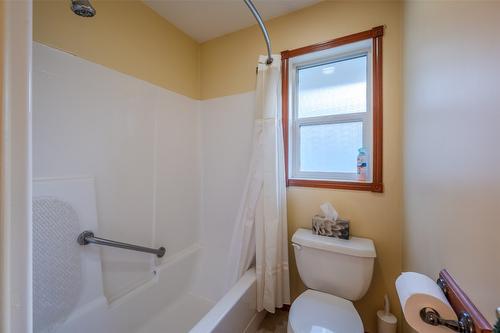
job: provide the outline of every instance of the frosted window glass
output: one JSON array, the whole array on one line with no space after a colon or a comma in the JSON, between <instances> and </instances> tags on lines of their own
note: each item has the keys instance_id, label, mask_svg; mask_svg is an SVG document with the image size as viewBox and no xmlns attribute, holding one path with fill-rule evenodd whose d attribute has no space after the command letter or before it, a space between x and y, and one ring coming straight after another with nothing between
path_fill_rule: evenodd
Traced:
<instances>
[{"instance_id":1,"label":"frosted window glass","mask_svg":"<svg viewBox=\"0 0 500 333\"><path fill-rule=\"evenodd\" d=\"M355 113L367 111L367 56L359 57L330 63L298 70L298 118Z\"/></svg>"},{"instance_id":2,"label":"frosted window glass","mask_svg":"<svg viewBox=\"0 0 500 333\"><path fill-rule=\"evenodd\" d=\"M363 146L363 126L362 122L349 122L347 123L342 123L315 125L304 125L300 127L300 171L307 172L326 172L357 173L357 161L358 149Z\"/></svg>"}]
</instances>

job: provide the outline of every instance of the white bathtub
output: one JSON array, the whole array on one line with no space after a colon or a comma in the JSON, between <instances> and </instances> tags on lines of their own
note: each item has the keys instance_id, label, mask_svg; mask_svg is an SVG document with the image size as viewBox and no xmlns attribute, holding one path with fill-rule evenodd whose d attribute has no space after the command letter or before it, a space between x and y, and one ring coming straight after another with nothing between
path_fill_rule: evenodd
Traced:
<instances>
[{"instance_id":1,"label":"white bathtub","mask_svg":"<svg viewBox=\"0 0 500 333\"><path fill-rule=\"evenodd\" d=\"M256 332L259 325L265 315L265 311L259 312L256 311L256 277L254 268L250 268L240 279L215 305L190 331L190 333L201 333L214 332L219 333Z\"/></svg>"},{"instance_id":2,"label":"white bathtub","mask_svg":"<svg viewBox=\"0 0 500 333\"><path fill-rule=\"evenodd\" d=\"M103 297L95 301L84 308L74 312L67 320L50 332L65 333L181 333L185 332L200 333L207 333L211 332L222 333L255 332L264 316L264 312L260 313L256 312L256 283L254 269L250 270L216 303L191 293L201 250L200 246L193 246L169 259L156 269L156 274L151 280L110 304Z\"/></svg>"}]
</instances>

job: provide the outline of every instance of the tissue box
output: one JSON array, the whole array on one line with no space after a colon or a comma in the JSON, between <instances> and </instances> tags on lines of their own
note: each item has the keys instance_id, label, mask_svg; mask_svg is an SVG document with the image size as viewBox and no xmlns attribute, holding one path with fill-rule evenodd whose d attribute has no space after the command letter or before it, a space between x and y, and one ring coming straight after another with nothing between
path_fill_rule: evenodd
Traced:
<instances>
[{"instance_id":1,"label":"tissue box","mask_svg":"<svg viewBox=\"0 0 500 333\"><path fill-rule=\"evenodd\" d=\"M312 220L312 230L313 234L331 237L335 237L343 239L349 239L349 220L339 218L335 221L328 219L323 216L319 215L315 215Z\"/></svg>"}]
</instances>

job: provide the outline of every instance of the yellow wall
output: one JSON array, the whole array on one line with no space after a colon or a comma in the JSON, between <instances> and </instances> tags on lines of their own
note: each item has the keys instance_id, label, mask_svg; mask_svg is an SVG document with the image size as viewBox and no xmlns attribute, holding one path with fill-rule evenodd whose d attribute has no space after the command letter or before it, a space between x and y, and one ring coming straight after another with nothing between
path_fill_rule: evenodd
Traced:
<instances>
[{"instance_id":1,"label":"yellow wall","mask_svg":"<svg viewBox=\"0 0 500 333\"><path fill-rule=\"evenodd\" d=\"M431 2L409 1L405 7L404 61L405 75L405 127L405 194L404 269L421 272L435 279L442 268L447 268L478 308L491 322L495 322L495 308L500 305L499 237L500 233L500 175L497 168L500 163L499 139L500 109L500 96L497 91L500 84L500 46L498 35L500 28L500 2Z\"/></svg>"},{"instance_id":2,"label":"yellow wall","mask_svg":"<svg viewBox=\"0 0 500 333\"><path fill-rule=\"evenodd\" d=\"M366 192L299 188L288 188L288 220L290 236L298 227L310 227L312 216L319 211L319 206L322 202L330 201L337 207L342 216L351 219L353 235L371 238L375 243L378 255L372 286L364 299L356 303L365 324L365 329L372 333L376 332L376 310L382 307L384 293L388 293L392 302L394 311L399 315L399 304L394 286L395 278L400 274L402 265L401 245L403 218L402 203L401 118L401 58L402 4L398 2L340 2L326 1L314 6L271 20L267 24L275 53L285 50L299 47L362 31L383 24L387 26L384 41L384 173L385 193L379 194ZM265 53L265 45L258 27L251 27L204 43L201 47L201 93L202 99L212 98L255 90L255 68L258 54ZM304 289L297 272L291 248L291 283L293 296L297 296Z\"/></svg>"},{"instance_id":3,"label":"yellow wall","mask_svg":"<svg viewBox=\"0 0 500 333\"><path fill-rule=\"evenodd\" d=\"M84 18L71 13L69 0L34 0L34 40L49 46L60 49L99 64L136 77L181 94L194 98L199 98L199 44L160 16L140 1L106 1L102 0L92 1L98 15L92 18Z\"/></svg>"}]
</instances>

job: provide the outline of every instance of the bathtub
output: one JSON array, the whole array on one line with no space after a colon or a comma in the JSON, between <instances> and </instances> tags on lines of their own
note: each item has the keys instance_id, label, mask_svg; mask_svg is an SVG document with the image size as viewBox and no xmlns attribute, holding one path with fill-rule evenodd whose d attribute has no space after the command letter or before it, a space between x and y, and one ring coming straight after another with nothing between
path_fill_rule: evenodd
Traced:
<instances>
[{"instance_id":1,"label":"bathtub","mask_svg":"<svg viewBox=\"0 0 500 333\"><path fill-rule=\"evenodd\" d=\"M192 290L202 249L195 245L169 258L152 271L152 278L122 297L110 303L103 297L95 300L84 308L75 310L68 319L50 331L60 333L85 333L89 332L104 333L179 333L187 332L200 333L216 332L221 333L256 332L258 327L264 316L264 312L256 312L256 280L254 268L247 271L235 285L220 299L216 302L204 298L194 294Z\"/></svg>"},{"instance_id":2,"label":"bathtub","mask_svg":"<svg viewBox=\"0 0 500 333\"><path fill-rule=\"evenodd\" d=\"M259 325L265 315L265 311L256 312L256 277L254 268L250 268L240 279L215 305L190 331L190 333L199 333L214 332L219 333L256 332Z\"/></svg>"}]
</instances>

